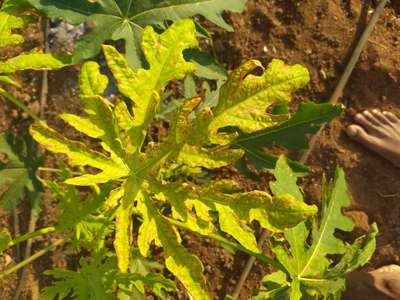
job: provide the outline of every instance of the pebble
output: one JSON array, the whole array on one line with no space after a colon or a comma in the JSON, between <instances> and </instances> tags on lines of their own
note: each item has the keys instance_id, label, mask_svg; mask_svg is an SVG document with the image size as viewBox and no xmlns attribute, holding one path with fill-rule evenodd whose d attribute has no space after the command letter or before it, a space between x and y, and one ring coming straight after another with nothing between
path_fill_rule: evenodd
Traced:
<instances>
[{"instance_id":1,"label":"pebble","mask_svg":"<svg viewBox=\"0 0 400 300\"><path fill-rule=\"evenodd\" d=\"M40 106L39 101L36 101L29 103L28 107L35 113L38 114L40 111Z\"/></svg>"}]
</instances>

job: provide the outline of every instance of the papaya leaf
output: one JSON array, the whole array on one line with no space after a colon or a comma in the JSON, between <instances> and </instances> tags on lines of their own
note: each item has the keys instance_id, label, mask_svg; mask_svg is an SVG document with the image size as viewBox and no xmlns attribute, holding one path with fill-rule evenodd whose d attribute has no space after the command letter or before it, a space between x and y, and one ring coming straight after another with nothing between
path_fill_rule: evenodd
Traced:
<instances>
[{"instance_id":1,"label":"papaya leaf","mask_svg":"<svg viewBox=\"0 0 400 300\"><path fill-rule=\"evenodd\" d=\"M296 90L305 86L309 81L309 74L306 68L299 65L289 66L285 65L283 61L273 59L261 76L256 76L251 74L255 69L260 68L264 69L260 62L253 60L246 63L233 72L225 84L221 87L218 105L213 110L214 117L209 128L212 142L219 144L225 144L229 143L229 135L225 134L218 134L218 130L224 127L236 127L246 133L250 133L282 123L282 118L275 115L271 115L265 114L265 110L270 106L278 104L287 103L291 100L291 94Z\"/></svg>"},{"instance_id":2,"label":"papaya leaf","mask_svg":"<svg viewBox=\"0 0 400 300\"><path fill-rule=\"evenodd\" d=\"M264 300L268 299L279 300L285 300L290 298L288 293L289 287L287 283L286 275L283 271L278 271L271 274L265 276L262 280L263 285L265 288L258 290L256 295L250 299L255 300Z\"/></svg>"},{"instance_id":3,"label":"papaya leaf","mask_svg":"<svg viewBox=\"0 0 400 300\"><path fill-rule=\"evenodd\" d=\"M279 158L280 157L266 152L254 149L244 148L245 154L244 158L245 158L258 169L262 170L263 169L270 170L274 169ZM307 175L310 171L308 167L296 161L291 160L287 159L289 165L298 176L302 176Z\"/></svg>"},{"instance_id":4,"label":"papaya leaf","mask_svg":"<svg viewBox=\"0 0 400 300\"><path fill-rule=\"evenodd\" d=\"M83 143L77 142L72 142L64 138L60 134L43 124L35 124L31 126L30 130L32 137L48 150L55 152L66 154L69 158L72 165L79 166L90 166L102 171L94 175L88 174L66 180L67 183L77 185L93 185L97 183L103 183L111 180L115 180L128 175L129 169L120 158L114 155L110 159L101 153L88 149Z\"/></svg>"},{"instance_id":5,"label":"papaya leaf","mask_svg":"<svg viewBox=\"0 0 400 300\"><path fill-rule=\"evenodd\" d=\"M217 62L213 56L208 53L200 51L196 49L190 49L184 51L184 56L186 60L193 62L196 66L196 70L195 75L202 78L212 80L226 80L227 76L228 76L227 72L224 67ZM189 96L185 98L190 98Z\"/></svg>"},{"instance_id":6,"label":"papaya leaf","mask_svg":"<svg viewBox=\"0 0 400 300\"><path fill-rule=\"evenodd\" d=\"M17 44L22 43L24 39L21 35L12 33L13 30L23 28L24 24L24 19L9 14L3 11L0 11L0 47L3 47L9 45L13 45Z\"/></svg>"},{"instance_id":7,"label":"papaya leaf","mask_svg":"<svg viewBox=\"0 0 400 300\"><path fill-rule=\"evenodd\" d=\"M10 85L12 85L18 88L22 87L21 86L21 85L10 77L8 76L0 76L0 82Z\"/></svg>"},{"instance_id":8,"label":"papaya leaf","mask_svg":"<svg viewBox=\"0 0 400 300\"><path fill-rule=\"evenodd\" d=\"M205 291L205 279L202 274L203 272L203 266L197 257L188 253L184 247L180 243L180 239L177 232L173 228L159 213L152 202L146 194L142 198L139 202L139 208L143 213L143 217L144 221L139 230L138 244L142 255L146 256L149 249L149 244L154 240L156 244L163 245L166 257L166 266L173 274L179 278L188 290L191 295L196 299L210 299Z\"/></svg>"},{"instance_id":9,"label":"papaya leaf","mask_svg":"<svg viewBox=\"0 0 400 300\"><path fill-rule=\"evenodd\" d=\"M315 218L312 223L304 222L284 232L284 240L271 238L271 248L279 261L285 268L287 273L290 277L283 280L275 287L265 285L267 291L263 290L259 294L267 297L264 299L274 299L283 291L290 294L290 299L301 299L307 296L328 298L333 297L339 297L345 286L345 275L367 263L373 254L376 245L375 238L377 231L376 224L372 225L370 233L366 236L359 238L352 244L347 244L335 236L337 230L349 232L353 230L353 222L342 214L342 209L351 205L348 196L344 172L338 167L333 183L329 185L323 181L322 206L319 222ZM297 178L290 169L285 160L282 156L277 163L274 173L276 181L271 183L271 189L275 196L289 194L299 201L303 201L304 197L296 183ZM341 259L335 263L328 255L338 255Z\"/></svg>"},{"instance_id":10,"label":"papaya leaf","mask_svg":"<svg viewBox=\"0 0 400 300\"><path fill-rule=\"evenodd\" d=\"M5 74L9 74L17 72L15 71L28 70L49 70L60 69L70 64L69 57L64 55L54 56L54 55L36 52L32 52L28 53L25 53L13 58L0 62L0 73Z\"/></svg>"},{"instance_id":11,"label":"papaya leaf","mask_svg":"<svg viewBox=\"0 0 400 300\"><path fill-rule=\"evenodd\" d=\"M105 237L111 234L113 229L112 217L107 214L105 207L105 201L108 197L110 189L107 186L103 187L99 193L92 193L82 202L81 196L78 190L75 186L68 185L54 181L43 181L45 185L50 191L54 199L58 201L57 206L63 212L57 217L58 221L57 227L59 231L68 236L68 239L72 245L78 249L83 248L96 251L104 248L104 241ZM71 177L71 172L66 166L61 165L60 177L65 180Z\"/></svg>"},{"instance_id":12,"label":"papaya leaf","mask_svg":"<svg viewBox=\"0 0 400 300\"><path fill-rule=\"evenodd\" d=\"M201 15L219 26L232 31L232 27L227 24L222 17L222 11L241 12L244 8L246 0L210 0L206 1L198 0L149 1L151 0L138 1L124 0L120 1L112 0L101 1L57 0L27 0L31 5L51 18L62 18L74 25L85 22L93 24L94 28L92 32L86 35L77 42L72 61L74 63L93 57L100 52L102 43L108 40L125 40L126 56L131 67L139 68L142 64L143 56L140 46L140 40L145 27L149 25L155 25L162 24L166 21L173 21L197 15Z\"/></svg>"},{"instance_id":13,"label":"papaya leaf","mask_svg":"<svg viewBox=\"0 0 400 300\"><path fill-rule=\"evenodd\" d=\"M12 238L8 230L6 229L2 229L0 232L0 254L6 249L7 249L12 241Z\"/></svg>"},{"instance_id":14,"label":"papaya leaf","mask_svg":"<svg viewBox=\"0 0 400 300\"><path fill-rule=\"evenodd\" d=\"M266 147L270 148L275 144L282 146L290 150L304 150L308 148L307 135L316 133L323 124L330 121L341 114L344 109L342 105L333 105L325 103L319 104L308 102L310 103L301 103L295 114L287 121L279 125L254 132L250 134L242 133L233 143L244 149L248 149L254 151L261 147Z\"/></svg>"},{"instance_id":15,"label":"papaya leaf","mask_svg":"<svg viewBox=\"0 0 400 300\"><path fill-rule=\"evenodd\" d=\"M35 151L36 147L28 137L24 140L17 140L10 134L6 135L2 134L0 137L0 207L8 209L14 208L24 196L34 199L42 190L42 186L36 178L35 173L41 162L41 158L37 158Z\"/></svg>"},{"instance_id":16,"label":"papaya leaf","mask_svg":"<svg viewBox=\"0 0 400 300\"><path fill-rule=\"evenodd\" d=\"M196 39L193 22L185 20L176 22L160 36L151 27L147 27L143 32L142 45L143 51L150 67L149 69L141 69L137 72L131 69L123 57L113 47L107 46L103 46L108 65L112 71L117 82L120 92L125 96L132 100L135 105L134 111L135 117L133 121L133 127L130 131L131 139L139 141L137 150L141 147L148 126L155 116L160 100L160 95L169 81L176 79L183 79L185 75L195 71L195 66L191 63L186 62L183 57L182 50L189 48L197 47L198 43ZM160 45L154 49L154 44Z\"/></svg>"},{"instance_id":17,"label":"papaya leaf","mask_svg":"<svg viewBox=\"0 0 400 300\"><path fill-rule=\"evenodd\" d=\"M42 300L65 299L70 295L78 300L109 300L118 299L112 294L114 285L113 282L117 274L116 261L114 257L103 259L102 251L94 255L90 261L82 257L79 262L80 267L78 272L67 270L56 269L46 271L45 274L50 275L55 279L53 285L45 288L39 299Z\"/></svg>"}]
</instances>

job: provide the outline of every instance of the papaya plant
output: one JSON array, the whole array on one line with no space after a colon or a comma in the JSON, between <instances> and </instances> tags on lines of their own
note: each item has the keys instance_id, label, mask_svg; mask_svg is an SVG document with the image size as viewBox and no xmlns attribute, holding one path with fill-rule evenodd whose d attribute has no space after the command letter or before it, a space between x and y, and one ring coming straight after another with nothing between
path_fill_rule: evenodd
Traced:
<instances>
[{"instance_id":1,"label":"papaya plant","mask_svg":"<svg viewBox=\"0 0 400 300\"><path fill-rule=\"evenodd\" d=\"M266 192L257 190L246 192L233 180L212 180L206 184L197 183L188 176L169 176L171 168L177 173L184 169L187 174L198 168L209 170L217 169L234 163L245 154L241 149L230 149L231 145L241 132L250 133L283 123L282 117L265 114L265 110L271 106L290 102L292 93L309 82L309 73L300 65L288 66L279 60L273 60L265 69L259 61L252 60L244 64L232 73L220 90L217 105L212 108L206 105L201 105L202 99L198 97L188 98L171 119L168 137L156 142L148 140L148 129L157 113L161 94L171 80L181 80L196 70L195 64L184 60L183 50L198 47L195 24L189 20L178 20L160 35L151 27L146 27L143 32L141 46L149 68L136 70L130 68L124 56L111 46L103 46L103 52L110 69L124 98L112 103L102 96L108 84L108 78L100 72L99 64L90 61L83 65L80 77L80 97L85 109L86 116L67 114L59 115L66 123L92 139L100 141L101 151L98 146L93 149L84 143L70 140L41 122L32 125L30 131L34 139L49 151L65 154L72 166L79 167L80 175L65 180L67 185L86 186L96 188L111 185L112 189L104 205L113 212L114 224L114 245L119 273L129 275L129 267L132 261L132 246L136 244L143 257L151 256L152 246L162 247L166 267L184 286L194 299L209 299L205 286L202 262L182 245L180 235L176 228L181 227L208 236L218 236L227 235L236 240L244 250L262 258L261 250L257 245L251 223L256 220L262 227L276 233L295 226L317 212L317 208L298 200L289 194L273 196ZM142 222L135 230L139 233L134 241L133 214ZM250 74L256 68L263 68L263 74L259 76ZM119 283L120 294L126 292L127 284Z\"/></svg>"},{"instance_id":2,"label":"papaya plant","mask_svg":"<svg viewBox=\"0 0 400 300\"><path fill-rule=\"evenodd\" d=\"M322 184L322 195L321 204L322 208L319 216L314 216L312 221L305 221L293 228L285 230L282 236L271 237L270 246L272 251L284 269L265 276L263 280L264 288L252 299L256 300L279 299L297 300L304 299L341 299L341 295L345 288L345 275L363 266L371 259L376 247L376 242L375 238L378 232L376 224L371 225L370 233L355 240L353 244L346 243L334 235L339 231L348 232L353 230L354 224L348 217L344 216L342 210L351 204L347 194L345 175L342 169L337 168L333 183L327 183L324 177ZM270 183L272 192L276 196L289 193L299 201L304 201L304 196L296 183L297 179L295 174L289 168L284 157L281 157L278 162L274 174L276 181Z\"/></svg>"}]
</instances>

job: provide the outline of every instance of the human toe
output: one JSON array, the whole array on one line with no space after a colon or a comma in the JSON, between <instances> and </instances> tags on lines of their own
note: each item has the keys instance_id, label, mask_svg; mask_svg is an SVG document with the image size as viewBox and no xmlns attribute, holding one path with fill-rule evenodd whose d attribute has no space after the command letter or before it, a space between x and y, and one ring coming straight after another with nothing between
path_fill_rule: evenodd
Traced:
<instances>
[{"instance_id":1,"label":"human toe","mask_svg":"<svg viewBox=\"0 0 400 300\"><path fill-rule=\"evenodd\" d=\"M348 126L346 130L347 135L351 138L368 146L372 145L373 143L373 137L364 130L364 128L358 125L353 124L349 126Z\"/></svg>"},{"instance_id":2,"label":"human toe","mask_svg":"<svg viewBox=\"0 0 400 300\"><path fill-rule=\"evenodd\" d=\"M379 120L375 117L375 115L371 112L367 110L366 110L364 111L363 111L361 115L370 123L374 124L375 126L379 126L380 124Z\"/></svg>"},{"instance_id":3,"label":"human toe","mask_svg":"<svg viewBox=\"0 0 400 300\"><path fill-rule=\"evenodd\" d=\"M392 113L387 111L383 111L383 113L387 118L389 120L393 123L398 123L400 121L398 117Z\"/></svg>"}]
</instances>

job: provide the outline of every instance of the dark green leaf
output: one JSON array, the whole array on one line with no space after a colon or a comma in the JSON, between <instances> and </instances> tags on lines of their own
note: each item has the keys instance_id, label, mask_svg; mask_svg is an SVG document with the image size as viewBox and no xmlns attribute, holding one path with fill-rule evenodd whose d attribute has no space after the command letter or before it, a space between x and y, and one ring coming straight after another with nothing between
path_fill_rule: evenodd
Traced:
<instances>
[{"instance_id":1,"label":"dark green leaf","mask_svg":"<svg viewBox=\"0 0 400 300\"><path fill-rule=\"evenodd\" d=\"M86 35L77 42L73 59L73 63L95 56L100 52L101 44L108 40L125 40L126 55L130 64L139 68L144 60L139 45L142 32L145 26L162 24L167 20L175 20L201 15L226 30L232 30L232 27L227 24L222 17L222 11L241 12L247 0L173 0L169 1L157 0L144 0L140 1L124 0L101 0L91 2L79 0L28 0L31 5L51 18L63 18L68 22L75 25L85 22L93 24L94 28L92 32Z\"/></svg>"},{"instance_id":2,"label":"dark green leaf","mask_svg":"<svg viewBox=\"0 0 400 300\"><path fill-rule=\"evenodd\" d=\"M226 80L228 74L224 67L218 63L214 57L208 53L195 49L189 49L184 51L184 56L186 60L193 62L196 65L197 71L194 73L199 77L211 80Z\"/></svg>"},{"instance_id":3,"label":"dark green leaf","mask_svg":"<svg viewBox=\"0 0 400 300\"><path fill-rule=\"evenodd\" d=\"M249 149L244 149L247 150L246 157L256 168L261 169L273 170L274 169L279 158L278 156L272 154L257 150L249 151ZM290 160L287 160L288 164L297 175L298 176L303 176L309 173L310 169L306 166L298 162Z\"/></svg>"},{"instance_id":4,"label":"dark green leaf","mask_svg":"<svg viewBox=\"0 0 400 300\"><path fill-rule=\"evenodd\" d=\"M38 195L41 191L41 185L35 177L35 173L37 168L40 163L40 159L36 159L35 146L29 138L25 140L17 140L11 135L0 135L0 207L8 209L13 209L24 196L27 190L31 199L36 200Z\"/></svg>"},{"instance_id":5,"label":"dark green leaf","mask_svg":"<svg viewBox=\"0 0 400 300\"><path fill-rule=\"evenodd\" d=\"M249 134L242 134L233 144L239 145L244 149L257 149L260 147L272 147L274 143L284 147L290 150L303 150L308 148L307 134L311 134L316 133L323 124L330 121L334 118L340 115L343 110L343 105L338 105L334 106L329 104L304 103L300 105L298 110L293 117L286 122L278 126L262 130Z\"/></svg>"}]
</instances>

